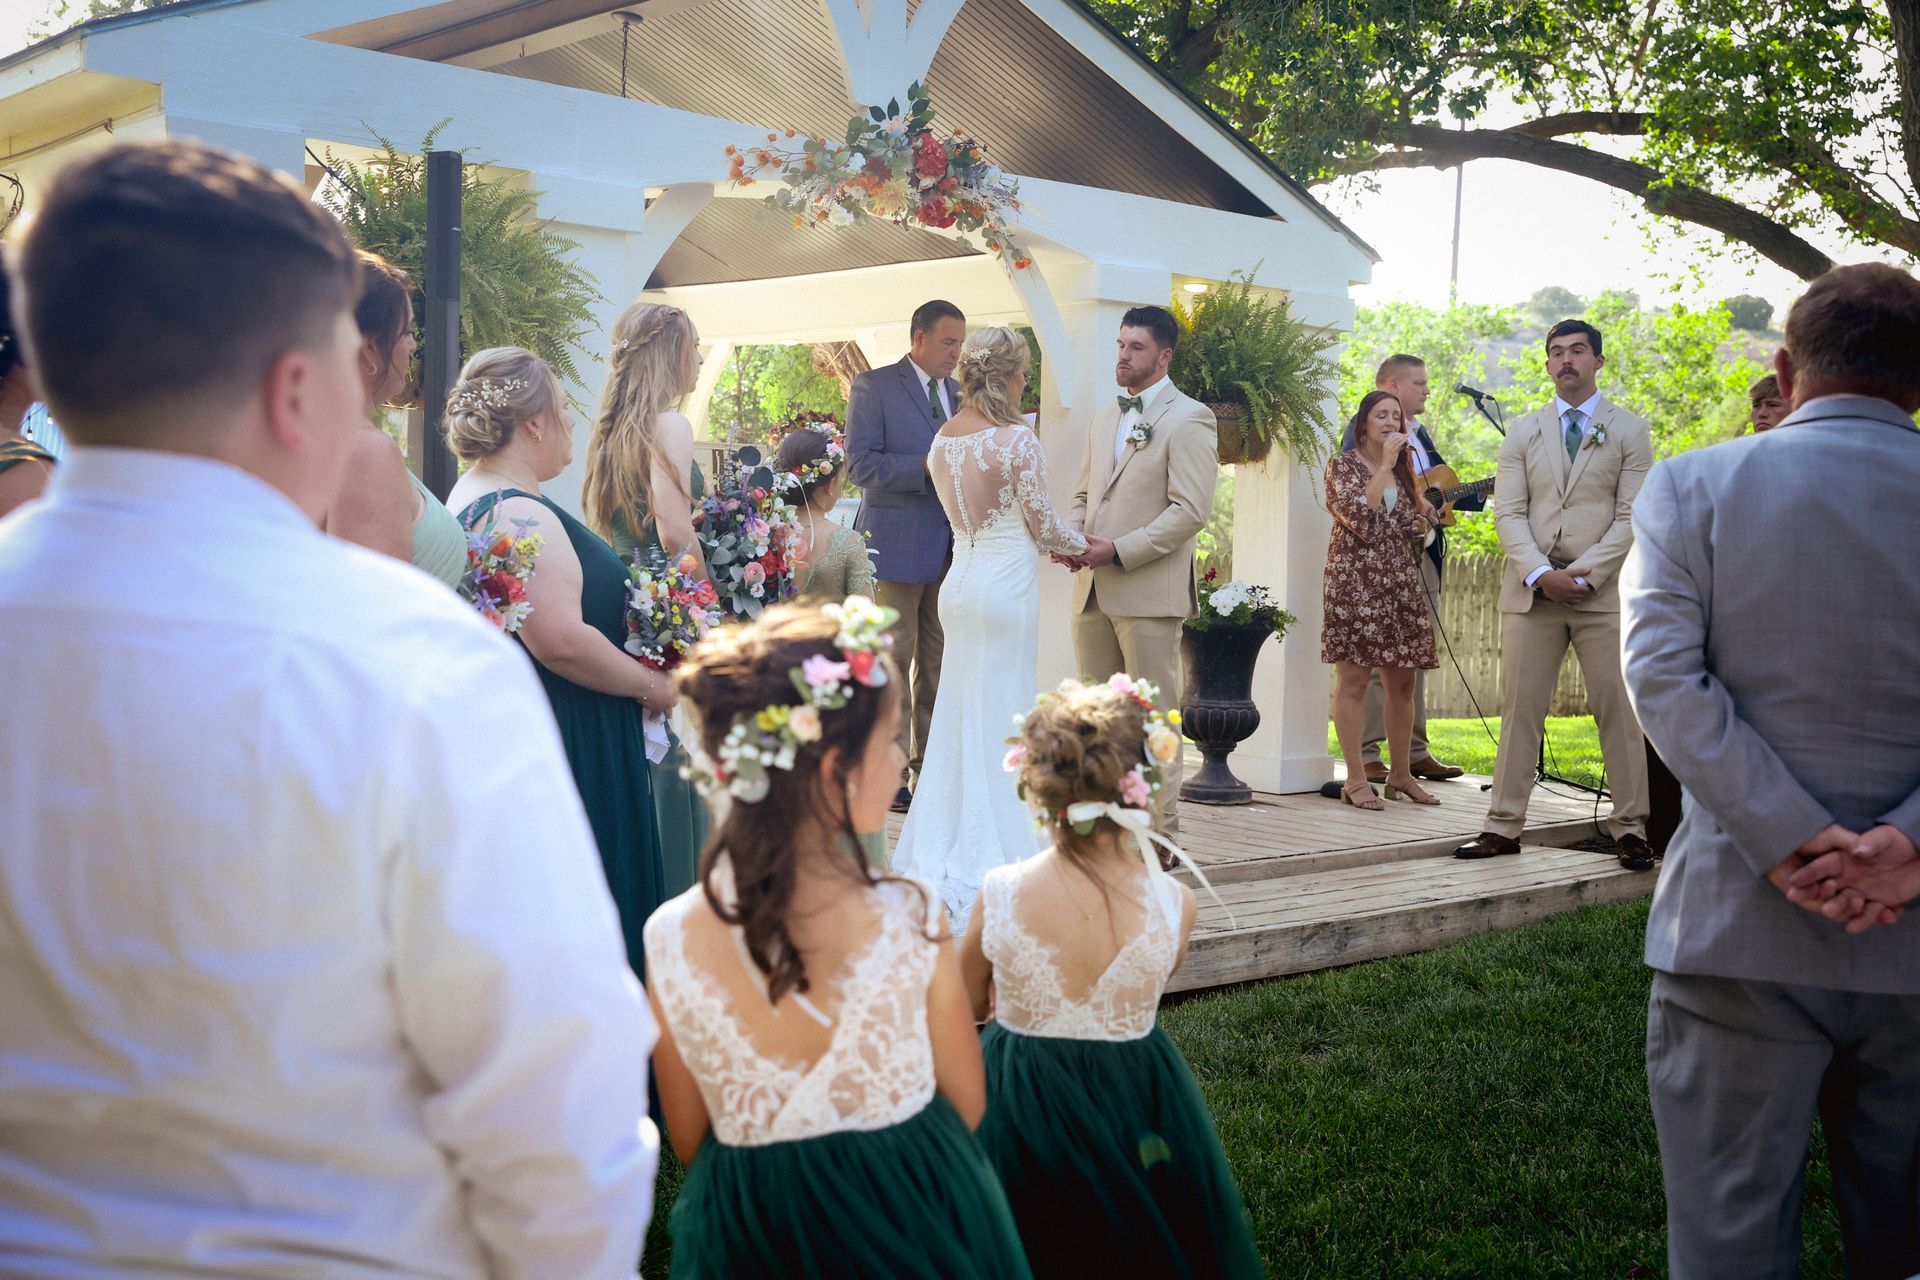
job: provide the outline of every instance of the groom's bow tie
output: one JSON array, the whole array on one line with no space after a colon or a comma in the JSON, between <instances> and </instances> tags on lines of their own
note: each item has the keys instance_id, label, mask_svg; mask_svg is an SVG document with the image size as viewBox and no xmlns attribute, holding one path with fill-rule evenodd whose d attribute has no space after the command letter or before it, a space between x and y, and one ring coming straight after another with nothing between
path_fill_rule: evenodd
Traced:
<instances>
[{"instance_id":1,"label":"groom's bow tie","mask_svg":"<svg viewBox=\"0 0 1920 1280\"><path fill-rule=\"evenodd\" d=\"M1143 398L1139 396L1119 395L1117 401L1121 412L1124 413L1129 410L1143 411Z\"/></svg>"}]
</instances>

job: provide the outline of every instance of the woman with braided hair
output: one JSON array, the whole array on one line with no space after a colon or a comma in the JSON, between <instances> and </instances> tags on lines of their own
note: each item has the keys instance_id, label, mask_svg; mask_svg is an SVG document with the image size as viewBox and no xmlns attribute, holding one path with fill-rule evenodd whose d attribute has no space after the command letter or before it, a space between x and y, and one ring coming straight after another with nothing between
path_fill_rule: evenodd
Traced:
<instances>
[{"instance_id":1,"label":"woman with braided hair","mask_svg":"<svg viewBox=\"0 0 1920 1280\"><path fill-rule=\"evenodd\" d=\"M700 362L697 331L685 310L664 304L641 302L628 307L616 321L610 337L608 372L600 406L589 437L582 500L586 521L623 558L642 567L673 562L690 551L705 571L704 555L693 528L692 511L705 494L705 478L693 457L691 422L677 409L696 383ZM696 859L710 826L706 807L680 775L688 760L683 746L679 743L650 770L667 893L676 894L693 884Z\"/></svg>"}]
</instances>

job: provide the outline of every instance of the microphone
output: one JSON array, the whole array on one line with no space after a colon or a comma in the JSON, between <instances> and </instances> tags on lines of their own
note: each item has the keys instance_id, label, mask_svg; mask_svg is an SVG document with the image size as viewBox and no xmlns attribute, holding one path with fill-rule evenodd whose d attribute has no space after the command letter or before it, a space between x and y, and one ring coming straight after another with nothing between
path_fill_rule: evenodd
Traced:
<instances>
[{"instance_id":1,"label":"microphone","mask_svg":"<svg viewBox=\"0 0 1920 1280\"><path fill-rule=\"evenodd\" d=\"M1454 389L1455 393L1464 395L1478 401L1494 398L1490 394L1479 390L1460 382Z\"/></svg>"}]
</instances>

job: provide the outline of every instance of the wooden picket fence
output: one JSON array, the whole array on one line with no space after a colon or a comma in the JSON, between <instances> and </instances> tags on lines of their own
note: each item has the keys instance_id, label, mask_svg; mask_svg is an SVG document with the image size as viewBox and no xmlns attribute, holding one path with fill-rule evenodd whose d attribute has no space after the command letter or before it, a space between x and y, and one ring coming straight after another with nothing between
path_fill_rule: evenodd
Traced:
<instances>
[{"instance_id":1,"label":"wooden picket fence","mask_svg":"<svg viewBox=\"0 0 1920 1280\"><path fill-rule=\"evenodd\" d=\"M1438 632L1439 668L1426 674L1426 704L1429 717L1449 718L1499 715L1500 665L1500 616L1497 601L1505 558L1460 553L1447 558ZM1562 668L1550 710L1553 716L1589 715L1587 695L1579 665L1570 649Z\"/></svg>"}]
</instances>

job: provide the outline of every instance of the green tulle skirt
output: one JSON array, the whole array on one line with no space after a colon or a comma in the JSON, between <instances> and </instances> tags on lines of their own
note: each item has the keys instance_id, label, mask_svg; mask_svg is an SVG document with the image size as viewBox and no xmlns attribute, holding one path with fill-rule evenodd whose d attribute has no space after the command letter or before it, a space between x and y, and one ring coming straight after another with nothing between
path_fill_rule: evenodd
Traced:
<instances>
[{"instance_id":1,"label":"green tulle skirt","mask_svg":"<svg viewBox=\"0 0 1920 1280\"><path fill-rule=\"evenodd\" d=\"M1256 1277L1264 1275L1244 1206L1200 1090L1178 1049L1158 1026L1145 1038L1120 1043L1026 1036L994 1023L982 1035L989 1103L978 1137L1002 1180L1037 1280L1055 1277Z\"/></svg>"},{"instance_id":2,"label":"green tulle skirt","mask_svg":"<svg viewBox=\"0 0 1920 1280\"><path fill-rule=\"evenodd\" d=\"M699 1150L669 1217L674 1280L747 1280L780 1277L936 1280L1030 1277L1006 1199L975 1139L949 1104L937 1096L919 1114L895 1126L755 1147L730 1147L710 1138Z\"/></svg>"},{"instance_id":3,"label":"green tulle skirt","mask_svg":"<svg viewBox=\"0 0 1920 1280\"><path fill-rule=\"evenodd\" d=\"M699 855L710 831L710 816L705 802L691 782L681 777L681 770L688 762L687 752L681 742L675 741L663 760L649 768L666 897L670 900L694 885Z\"/></svg>"}]
</instances>

